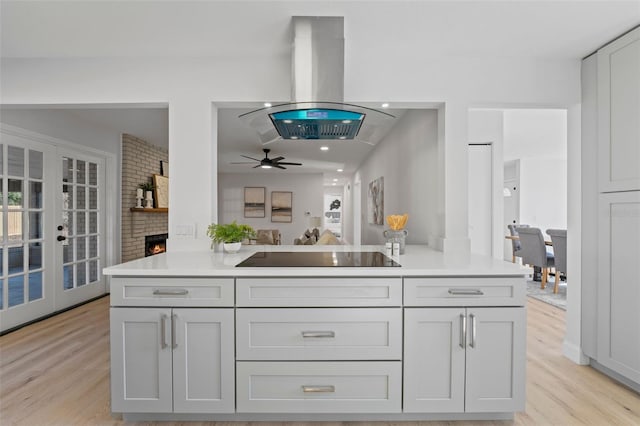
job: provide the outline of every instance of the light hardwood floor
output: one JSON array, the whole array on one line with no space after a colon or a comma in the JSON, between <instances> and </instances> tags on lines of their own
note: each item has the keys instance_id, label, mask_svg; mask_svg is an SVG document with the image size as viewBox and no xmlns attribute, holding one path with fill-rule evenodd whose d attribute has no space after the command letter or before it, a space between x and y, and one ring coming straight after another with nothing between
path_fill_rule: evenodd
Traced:
<instances>
[{"instance_id":1,"label":"light hardwood floor","mask_svg":"<svg viewBox=\"0 0 640 426\"><path fill-rule=\"evenodd\" d=\"M58 425L121 425L126 423L111 416L109 409L109 298L106 297L57 316L0 337L0 425L24 425L35 426ZM561 355L565 312L542 302L528 298L527 387L526 412L516 414L514 422L455 422L456 426L471 424L560 425L584 424L595 425L640 425L640 396L589 367L575 365ZM355 422L294 422L286 425L337 426L351 424ZM258 423L206 423L194 422L189 425L216 425L231 424L240 426L252 424L269 425L285 425L280 422ZM445 425L454 422L405 422L402 426ZM380 426L398 424L381 422L376 424ZM150 426L157 423L139 423Z\"/></svg>"}]
</instances>

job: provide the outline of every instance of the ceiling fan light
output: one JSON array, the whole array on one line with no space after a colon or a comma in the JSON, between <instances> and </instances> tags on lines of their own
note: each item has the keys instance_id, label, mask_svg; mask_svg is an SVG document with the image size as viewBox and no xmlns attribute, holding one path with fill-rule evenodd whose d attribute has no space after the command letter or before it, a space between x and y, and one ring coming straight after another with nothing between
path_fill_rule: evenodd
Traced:
<instances>
[{"instance_id":1,"label":"ceiling fan light","mask_svg":"<svg viewBox=\"0 0 640 426\"><path fill-rule=\"evenodd\" d=\"M260 166L260 167L264 169L269 169L273 167L269 165L264 164Z\"/></svg>"}]
</instances>

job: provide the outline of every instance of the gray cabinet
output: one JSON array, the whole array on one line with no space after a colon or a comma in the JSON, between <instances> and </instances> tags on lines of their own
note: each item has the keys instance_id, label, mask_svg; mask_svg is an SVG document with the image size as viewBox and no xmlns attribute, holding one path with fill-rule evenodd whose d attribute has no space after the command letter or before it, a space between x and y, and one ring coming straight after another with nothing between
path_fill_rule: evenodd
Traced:
<instances>
[{"instance_id":1,"label":"gray cabinet","mask_svg":"<svg viewBox=\"0 0 640 426\"><path fill-rule=\"evenodd\" d=\"M234 349L233 309L165 308L111 308L111 383L112 399L111 408L113 412L156 413L189 413L234 412Z\"/></svg>"},{"instance_id":2,"label":"gray cabinet","mask_svg":"<svg viewBox=\"0 0 640 426\"><path fill-rule=\"evenodd\" d=\"M599 221L599 251L597 301L598 307L597 342L597 362L635 382L640 384L640 311L638 307L640 299L640 227L640 191L600 194Z\"/></svg>"},{"instance_id":3,"label":"gray cabinet","mask_svg":"<svg viewBox=\"0 0 640 426\"><path fill-rule=\"evenodd\" d=\"M597 56L598 80L597 84L599 157L599 192L640 190L640 29L637 29L614 41L598 51Z\"/></svg>"},{"instance_id":4,"label":"gray cabinet","mask_svg":"<svg viewBox=\"0 0 640 426\"><path fill-rule=\"evenodd\" d=\"M509 412L525 410L525 355L526 313L525 308L409 308L405 308L404 381L404 412Z\"/></svg>"}]
</instances>

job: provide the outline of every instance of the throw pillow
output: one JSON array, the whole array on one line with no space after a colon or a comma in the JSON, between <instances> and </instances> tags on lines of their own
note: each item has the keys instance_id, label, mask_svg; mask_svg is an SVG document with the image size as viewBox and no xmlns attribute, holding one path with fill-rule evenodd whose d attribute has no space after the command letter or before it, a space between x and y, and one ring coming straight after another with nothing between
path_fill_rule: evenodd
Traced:
<instances>
[{"instance_id":1,"label":"throw pillow","mask_svg":"<svg viewBox=\"0 0 640 426\"><path fill-rule=\"evenodd\" d=\"M258 230L256 233L256 244L260 244L263 245L265 244L270 245L274 245L273 234L271 230Z\"/></svg>"},{"instance_id":2,"label":"throw pillow","mask_svg":"<svg viewBox=\"0 0 640 426\"><path fill-rule=\"evenodd\" d=\"M317 242L318 245L340 245L342 244L332 232L326 229L320 237Z\"/></svg>"}]
</instances>

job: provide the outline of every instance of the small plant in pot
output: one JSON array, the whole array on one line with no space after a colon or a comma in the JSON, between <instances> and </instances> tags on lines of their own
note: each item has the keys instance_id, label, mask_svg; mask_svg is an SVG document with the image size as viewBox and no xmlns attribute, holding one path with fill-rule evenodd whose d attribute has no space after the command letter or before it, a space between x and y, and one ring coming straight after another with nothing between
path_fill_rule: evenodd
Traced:
<instances>
[{"instance_id":1,"label":"small plant in pot","mask_svg":"<svg viewBox=\"0 0 640 426\"><path fill-rule=\"evenodd\" d=\"M238 224L234 221L229 224L212 224L208 226L207 234L212 240L212 248L215 243L223 243L224 250L230 253L234 253L240 250L241 244L242 241L249 238L255 238L255 231L251 226L243 224Z\"/></svg>"},{"instance_id":2,"label":"small plant in pot","mask_svg":"<svg viewBox=\"0 0 640 426\"><path fill-rule=\"evenodd\" d=\"M153 199L152 192L155 188L155 186L150 182L143 182L138 185L138 188L145 193L146 206L144 207L151 208L152 208ZM141 198L141 194L138 194L139 198Z\"/></svg>"}]
</instances>

